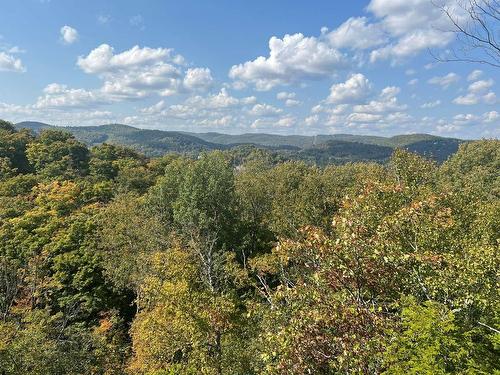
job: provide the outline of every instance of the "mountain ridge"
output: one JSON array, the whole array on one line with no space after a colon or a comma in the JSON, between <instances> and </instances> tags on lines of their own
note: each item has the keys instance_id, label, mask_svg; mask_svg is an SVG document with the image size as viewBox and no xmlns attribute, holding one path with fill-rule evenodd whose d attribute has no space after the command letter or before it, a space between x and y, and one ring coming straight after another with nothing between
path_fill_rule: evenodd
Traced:
<instances>
[{"instance_id":1,"label":"mountain ridge","mask_svg":"<svg viewBox=\"0 0 500 375\"><path fill-rule=\"evenodd\" d=\"M384 161L388 158L387 154L396 148L404 148L435 159L439 162L443 161L458 149L458 145L464 141L459 139L441 137L423 133L396 135L391 137L345 134L322 134L310 136L304 135L283 135L264 133L245 133L236 135L213 132L199 133L180 131L169 131L154 129L144 129L122 124L108 124L93 126L57 126L35 121L25 121L16 124L16 128L26 128L35 132L39 132L44 129L58 129L70 132L79 140L90 146L106 143L120 144L131 147L150 156L160 156L169 152L198 153L204 151L229 149L243 145L248 145L273 150L277 152L297 153L290 158L305 158L316 162L332 160L343 160L347 157L348 161L369 160Z\"/></svg>"}]
</instances>

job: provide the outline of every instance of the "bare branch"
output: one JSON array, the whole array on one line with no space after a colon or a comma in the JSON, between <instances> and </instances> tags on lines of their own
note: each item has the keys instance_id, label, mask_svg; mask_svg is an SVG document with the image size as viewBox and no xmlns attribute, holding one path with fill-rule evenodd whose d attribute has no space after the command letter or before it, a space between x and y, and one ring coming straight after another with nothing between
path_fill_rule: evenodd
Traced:
<instances>
[{"instance_id":1,"label":"bare branch","mask_svg":"<svg viewBox=\"0 0 500 375\"><path fill-rule=\"evenodd\" d=\"M435 6L440 9L449 21L452 28L450 31L456 33L456 41L463 47L458 50L454 49L451 52L454 57L439 57L431 52L431 54L437 61L444 62L468 62L486 64L495 67L500 67L500 44L497 40L497 36L500 35L500 1L496 0L456 0L457 7L452 7L441 5L434 3ZM457 15L455 10L459 8L464 11L465 19Z\"/></svg>"}]
</instances>

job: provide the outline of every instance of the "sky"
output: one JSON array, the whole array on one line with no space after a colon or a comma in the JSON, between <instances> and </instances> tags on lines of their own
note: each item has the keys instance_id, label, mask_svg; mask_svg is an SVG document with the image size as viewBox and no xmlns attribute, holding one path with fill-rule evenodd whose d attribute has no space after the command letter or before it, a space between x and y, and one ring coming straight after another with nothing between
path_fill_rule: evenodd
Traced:
<instances>
[{"instance_id":1,"label":"sky","mask_svg":"<svg viewBox=\"0 0 500 375\"><path fill-rule=\"evenodd\" d=\"M272 0L147 0L0 0L0 118L13 122L38 121L56 125L77 126L120 123L143 128L200 132L242 133L259 132L282 134L321 134L342 133L384 135L423 133L464 138L497 138L500 134L500 69L482 64L437 61L433 56L447 57L457 46L447 18L430 0L313 1ZM439 0L453 7L455 0Z\"/></svg>"}]
</instances>

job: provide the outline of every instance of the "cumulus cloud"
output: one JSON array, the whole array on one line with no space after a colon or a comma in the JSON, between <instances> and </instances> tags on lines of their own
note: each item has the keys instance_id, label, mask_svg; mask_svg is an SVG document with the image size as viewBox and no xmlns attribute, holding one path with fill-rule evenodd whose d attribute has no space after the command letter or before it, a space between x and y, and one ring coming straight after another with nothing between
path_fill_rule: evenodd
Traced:
<instances>
[{"instance_id":1,"label":"cumulus cloud","mask_svg":"<svg viewBox=\"0 0 500 375\"><path fill-rule=\"evenodd\" d=\"M161 48L136 47L116 54L111 46L103 44L90 52L87 56L78 57L77 65L86 73L95 75L103 82L100 87L90 89L78 88L72 88L60 83L52 83L46 86L34 104L17 108L9 107L13 110L41 113L58 113L65 111L72 113L82 109L101 114L105 111L98 111L96 107L129 100L136 100L151 97L168 96L178 94L192 94L205 91L211 88L214 82L209 68L186 68L182 56L174 54L171 49ZM224 90L219 93L205 99L207 108L210 104L215 107L227 105L233 99ZM153 114L166 108L165 102L161 101L156 105L142 111L147 114ZM22 62L13 62L9 60L9 70L23 71ZM195 96L191 99L195 105L201 100L199 96ZM0 70L2 66L2 52L0 52Z\"/></svg>"},{"instance_id":2,"label":"cumulus cloud","mask_svg":"<svg viewBox=\"0 0 500 375\"><path fill-rule=\"evenodd\" d=\"M282 92L277 93L276 98L279 100L283 100L292 99L296 97L296 93L294 92L286 92L282 91Z\"/></svg>"},{"instance_id":3,"label":"cumulus cloud","mask_svg":"<svg viewBox=\"0 0 500 375\"><path fill-rule=\"evenodd\" d=\"M161 62L165 59L169 61L174 61L175 57L171 55L174 50L165 48L152 48L135 46L121 53L115 54L113 48L107 44L102 44L90 52L86 57L80 56L77 61L77 64L84 72L92 74L99 73L110 73L125 69L130 69L145 65L149 65Z\"/></svg>"},{"instance_id":4,"label":"cumulus cloud","mask_svg":"<svg viewBox=\"0 0 500 375\"><path fill-rule=\"evenodd\" d=\"M53 83L45 87L43 91L44 95L39 97L33 108L43 109L50 108L82 108L106 103L106 100L98 93L81 89L72 89L64 85Z\"/></svg>"},{"instance_id":5,"label":"cumulus cloud","mask_svg":"<svg viewBox=\"0 0 500 375\"><path fill-rule=\"evenodd\" d=\"M329 97L311 109L311 114L306 122L324 124L335 131L352 132L380 131L393 128L395 126L403 128L412 121L412 117L406 113L408 106L397 99L402 89L395 86L387 86L376 94L369 80L362 74L358 73L351 76L343 83L333 85Z\"/></svg>"},{"instance_id":6,"label":"cumulus cloud","mask_svg":"<svg viewBox=\"0 0 500 375\"><path fill-rule=\"evenodd\" d=\"M483 118L483 122L488 123L497 122L495 121L500 121L500 113L499 113L496 111L491 111L484 113L482 117Z\"/></svg>"},{"instance_id":7,"label":"cumulus cloud","mask_svg":"<svg viewBox=\"0 0 500 375\"><path fill-rule=\"evenodd\" d=\"M479 79L482 75L484 73L480 70L474 70L468 75L467 80L470 81L475 81Z\"/></svg>"},{"instance_id":8,"label":"cumulus cloud","mask_svg":"<svg viewBox=\"0 0 500 375\"><path fill-rule=\"evenodd\" d=\"M208 97L196 96L186 99L186 104L194 107L200 109L219 109L253 104L257 101L255 97L246 97L240 99L230 95L226 89L222 88L219 93L207 96Z\"/></svg>"},{"instance_id":9,"label":"cumulus cloud","mask_svg":"<svg viewBox=\"0 0 500 375\"><path fill-rule=\"evenodd\" d=\"M64 26L60 28L60 35L61 41L65 44L69 45L74 43L78 40L79 36L78 31L75 29L67 25Z\"/></svg>"},{"instance_id":10,"label":"cumulus cloud","mask_svg":"<svg viewBox=\"0 0 500 375\"><path fill-rule=\"evenodd\" d=\"M289 128L297 124L297 120L294 116L285 116L278 119L272 119L260 118L255 120L251 125L251 129L261 129L265 128L269 129L278 128Z\"/></svg>"},{"instance_id":11,"label":"cumulus cloud","mask_svg":"<svg viewBox=\"0 0 500 375\"><path fill-rule=\"evenodd\" d=\"M166 108L166 104L164 100L162 100L151 106L140 109L141 113L152 115L153 114L157 114L159 113Z\"/></svg>"},{"instance_id":12,"label":"cumulus cloud","mask_svg":"<svg viewBox=\"0 0 500 375\"><path fill-rule=\"evenodd\" d=\"M454 33L445 31L450 28L450 22L438 6L429 0L371 0L366 9L370 14L366 16L350 18L332 30L322 27L320 36L305 36L300 33L285 36L281 39L275 35L269 39L269 56L262 56L232 67L229 72L229 77L233 79L232 87L241 89L251 85L258 90L269 90L278 85L303 84L308 80L330 77L345 67L362 66L368 57L372 63L382 60L390 60L394 63L398 63L429 49L446 47L455 38ZM439 0L439 4L445 7L456 16L459 23L466 18L463 11L454 0ZM409 74L414 74L414 70L408 70Z\"/></svg>"},{"instance_id":13,"label":"cumulus cloud","mask_svg":"<svg viewBox=\"0 0 500 375\"><path fill-rule=\"evenodd\" d=\"M287 99L285 102L285 106L288 107L294 107L298 106L302 104L301 101L293 99Z\"/></svg>"},{"instance_id":14,"label":"cumulus cloud","mask_svg":"<svg viewBox=\"0 0 500 375\"><path fill-rule=\"evenodd\" d=\"M56 125L94 125L113 122L117 122L117 118L110 111L94 110L90 110L86 109L82 111L78 110L66 111L68 110L61 110L58 108L40 108L35 105L15 105L0 102L0 117L5 118L13 122L23 121L30 118Z\"/></svg>"},{"instance_id":15,"label":"cumulus cloud","mask_svg":"<svg viewBox=\"0 0 500 375\"><path fill-rule=\"evenodd\" d=\"M471 83L468 88L468 91L472 93L481 93L487 90L491 87L492 87L494 83L493 80L489 79L490 80L481 80Z\"/></svg>"},{"instance_id":16,"label":"cumulus cloud","mask_svg":"<svg viewBox=\"0 0 500 375\"><path fill-rule=\"evenodd\" d=\"M379 21L383 29L390 34L393 40L385 46L371 52L370 58L373 63L378 60L391 59L396 61L404 59L430 48L441 48L446 46L454 39L454 33L443 31L449 29L449 20L433 2L428 0L372 0L367 8ZM461 22L463 15L463 11L454 0L441 0L440 4L447 7L457 18Z\"/></svg>"},{"instance_id":17,"label":"cumulus cloud","mask_svg":"<svg viewBox=\"0 0 500 375\"><path fill-rule=\"evenodd\" d=\"M244 112L247 113L251 109L247 106L254 106L257 100L254 96L240 98L234 97L223 87L217 94L212 94L205 96L197 95L187 98L183 103L166 106L164 100L151 107L148 107L142 110L143 113L157 114L164 118L171 118L186 121L192 123L199 123L204 119L210 119L221 118L229 116L235 118Z\"/></svg>"},{"instance_id":18,"label":"cumulus cloud","mask_svg":"<svg viewBox=\"0 0 500 375\"><path fill-rule=\"evenodd\" d=\"M369 101L367 104L357 105L353 107L353 111L357 113L369 114L382 113L394 112L406 110L407 106L402 104L398 103L397 95L401 90L397 87L391 86L383 89L377 99Z\"/></svg>"},{"instance_id":19,"label":"cumulus cloud","mask_svg":"<svg viewBox=\"0 0 500 375\"><path fill-rule=\"evenodd\" d=\"M330 94L326 101L329 103L338 104L358 102L368 96L371 90L371 84L367 78L361 73L357 73L350 76L345 82L332 85L330 89Z\"/></svg>"},{"instance_id":20,"label":"cumulus cloud","mask_svg":"<svg viewBox=\"0 0 500 375\"><path fill-rule=\"evenodd\" d=\"M453 84L458 82L460 80L460 76L459 76L455 73L451 72L444 76L437 76L432 78L428 80L428 83L431 84L440 86L444 89L446 89Z\"/></svg>"},{"instance_id":21,"label":"cumulus cloud","mask_svg":"<svg viewBox=\"0 0 500 375\"><path fill-rule=\"evenodd\" d=\"M96 75L104 81L101 89L102 93L115 100L139 99L154 94L165 96L202 91L212 88L214 81L209 68L190 68L185 70L185 62L182 56L174 53L172 49L143 47L135 46L128 50L116 54L113 48L105 43L92 50L87 56L80 56L77 61L77 65L86 73Z\"/></svg>"},{"instance_id":22,"label":"cumulus cloud","mask_svg":"<svg viewBox=\"0 0 500 375\"><path fill-rule=\"evenodd\" d=\"M323 30L323 36L336 48L342 48L358 50L372 49L369 55L371 62L390 59L394 62L399 62L430 48L442 48L449 44L454 38L454 33L443 31L450 28L448 19L443 13L432 1L426 0L372 0L366 8L373 16L373 21L365 17L354 17L350 18L336 29L330 32ZM440 5L446 6L457 18L461 22L464 17L464 11L452 0L440 0Z\"/></svg>"},{"instance_id":23,"label":"cumulus cloud","mask_svg":"<svg viewBox=\"0 0 500 375\"><path fill-rule=\"evenodd\" d=\"M313 115L306 117L304 121L307 126L313 126L319 123L319 116L316 114L317 115Z\"/></svg>"},{"instance_id":24,"label":"cumulus cloud","mask_svg":"<svg viewBox=\"0 0 500 375\"><path fill-rule=\"evenodd\" d=\"M381 60L393 59L397 61L403 59L413 56L420 52L429 48L440 48L445 46L453 39L453 35L447 38L443 36L444 32L436 30L416 30L411 33L400 38L395 42L378 49L374 50L370 53L370 61L375 62Z\"/></svg>"},{"instance_id":25,"label":"cumulus cloud","mask_svg":"<svg viewBox=\"0 0 500 375\"><path fill-rule=\"evenodd\" d=\"M337 28L329 33L323 33L333 47L338 48L361 49L367 49L387 43L387 36L380 24L369 23L368 19L365 17L354 17L350 18Z\"/></svg>"},{"instance_id":26,"label":"cumulus cloud","mask_svg":"<svg viewBox=\"0 0 500 375\"><path fill-rule=\"evenodd\" d=\"M189 90L207 90L213 85L214 81L209 68L191 68L187 70L183 81L185 89L186 88Z\"/></svg>"},{"instance_id":27,"label":"cumulus cloud","mask_svg":"<svg viewBox=\"0 0 500 375\"><path fill-rule=\"evenodd\" d=\"M468 87L466 95L459 96L454 99L453 103L460 105L473 105L481 103L488 104L493 104L497 103L497 99L496 94L492 91L488 90L493 86L494 82L490 79L491 80L481 80L471 83Z\"/></svg>"},{"instance_id":28,"label":"cumulus cloud","mask_svg":"<svg viewBox=\"0 0 500 375\"><path fill-rule=\"evenodd\" d=\"M278 85L287 85L305 80L331 76L340 69L346 68L347 62L345 56L326 42L314 37L305 37L302 33L286 35L281 39L274 36L269 41L269 57L261 56L252 61L248 61L242 64L232 66L229 73L229 77L236 81L254 84L257 90L267 91Z\"/></svg>"},{"instance_id":29,"label":"cumulus cloud","mask_svg":"<svg viewBox=\"0 0 500 375\"><path fill-rule=\"evenodd\" d=\"M253 116L268 117L277 116L283 112L283 110L267 104L259 104L261 103L254 105L252 109L248 112Z\"/></svg>"},{"instance_id":30,"label":"cumulus cloud","mask_svg":"<svg viewBox=\"0 0 500 375\"><path fill-rule=\"evenodd\" d=\"M300 101L296 99L295 100L296 94L295 92L289 92L281 91L283 92L278 92L276 96L277 99L285 102L285 106L289 107L293 107L298 106L302 103Z\"/></svg>"},{"instance_id":31,"label":"cumulus cloud","mask_svg":"<svg viewBox=\"0 0 500 375\"><path fill-rule=\"evenodd\" d=\"M382 115L378 114L368 113L351 113L348 117L347 115L347 120L348 122L365 123L376 122L382 119Z\"/></svg>"},{"instance_id":32,"label":"cumulus cloud","mask_svg":"<svg viewBox=\"0 0 500 375\"><path fill-rule=\"evenodd\" d=\"M166 101L162 100L150 106L140 110L142 116L129 116L126 122L132 125L146 122L152 124L163 124L167 121L173 126L185 129L196 130L202 128L210 128L214 129L225 128L246 130L253 129L275 131L280 131L297 125L299 119L285 112L284 108L279 108L267 103L258 102L255 96L238 97L231 94L226 88L222 88L218 93L203 95L197 95L189 97L179 104L166 105Z\"/></svg>"},{"instance_id":33,"label":"cumulus cloud","mask_svg":"<svg viewBox=\"0 0 500 375\"><path fill-rule=\"evenodd\" d=\"M0 51L0 71L13 72L21 73L26 71L26 69L20 59L10 54Z\"/></svg>"}]
</instances>

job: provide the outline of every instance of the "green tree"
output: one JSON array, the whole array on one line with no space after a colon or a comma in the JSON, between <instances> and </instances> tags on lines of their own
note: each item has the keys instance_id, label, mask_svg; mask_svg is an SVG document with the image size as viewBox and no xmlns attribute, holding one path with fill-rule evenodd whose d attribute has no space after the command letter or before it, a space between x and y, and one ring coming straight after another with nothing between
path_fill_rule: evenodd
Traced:
<instances>
[{"instance_id":1,"label":"green tree","mask_svg":"<svg viewBox=\"0 0 500 375\"><path fill-rule=\"evenodd\" d=\"M70 133L58 130L43 130L38 138L33 142L28 145L26 152L29 161L34 167L35 171L46 178L71 179L80 176L86 175L88 171L89 151L85 145L77 141Z\"/></svg>"}]
</instances>

